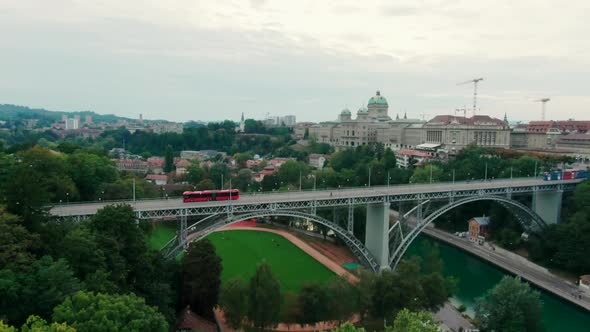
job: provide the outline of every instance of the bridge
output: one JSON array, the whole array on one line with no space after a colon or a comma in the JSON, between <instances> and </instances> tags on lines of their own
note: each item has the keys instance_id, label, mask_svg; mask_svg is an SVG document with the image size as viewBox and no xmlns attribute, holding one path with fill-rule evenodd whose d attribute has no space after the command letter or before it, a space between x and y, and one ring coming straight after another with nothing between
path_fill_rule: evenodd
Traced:
<instances>
[{"instance_id":1,"label":"bridge","mask_svg":"<svg viewBox=\"0 0 590 332\"><path fill-rule=\"evenodd\" d=\"M144 220L174 218L180 220L178 235L161 249L167 257L174 257L191 242L200 240L217 229L238 221L267 216L285 216L304 219L326 226L339 236L365 266L375 271L396 267L409 245L426 226L440 216L458 206L472 202L486 200L496 202L510 211L527 231L535 232L549 224L558 222L563 192L574 189L579 180L544 181L538 178L500 179L502 180L384 186L310 191L241 194L240 200L185 203L179 198L147 200L82 203L53 206L49 211L54 216L79 220L89 217L106 205L122 203L132 205L137 219ZM345 228L316 214L318 208L346 207L348 211L348 218ZM367 206L364 243L355 237L353 233L355 206ZM390 204L402 204L414 206L400 216L399 220L390 226L389 217ZM532 208L512 198L517 194L532 194ZM201 218L189 226L187 220Z\"/></svg>"}]
</instances>

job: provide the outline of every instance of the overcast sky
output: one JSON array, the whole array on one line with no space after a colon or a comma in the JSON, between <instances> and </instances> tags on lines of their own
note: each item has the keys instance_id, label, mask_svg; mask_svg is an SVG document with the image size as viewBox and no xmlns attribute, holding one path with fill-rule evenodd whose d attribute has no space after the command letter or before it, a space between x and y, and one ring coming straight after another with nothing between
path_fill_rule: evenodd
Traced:
<instances>
[{"instance_id":1,"label":"overcast sky","mask_svg":"<svg viewBox=\"0 0 590 332\"><path fill-rule=\"evenodd\" d=\"M345 106L354 112L379 90L389 101L391 117L407 112L408 116L429 118L438 114L452 114L456 108L472 108L473 84L457 85L461 81L482 77L479 87L478 113L501 117L507 112L509 120L540 120L541 104L533 101L547 96L552 99L547 105L548 119L590 119L590 1L504 0L319 1L291 0L280 1L120 0L0 0L0 102L67 111L89 110L131 117L160 118L178 121L238 119L243 111L248 118L262 118L268 113L275 115L295 114L298 121L321 121L334 119Z\"/></svg>"}]
</instances>

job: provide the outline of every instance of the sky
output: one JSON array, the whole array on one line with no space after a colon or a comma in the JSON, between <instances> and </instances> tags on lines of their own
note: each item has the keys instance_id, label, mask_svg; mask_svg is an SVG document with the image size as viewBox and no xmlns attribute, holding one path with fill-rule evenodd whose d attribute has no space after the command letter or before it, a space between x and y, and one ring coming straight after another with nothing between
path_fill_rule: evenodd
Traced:
<instances>
[{"instance_id":1,"label":"sky","mask_svg":"<svg viewBox=\"0 0 590 332\"><path fill-rule=\"evenodd\" d=\"M590 1L504 0L319 1L223 0L100 0L0 0L0 102L63 111L90 111L136 118L142 113L145 119L217 121L227 119L238 120L244 111L246 118L262 119L267 115L296 115L298 121L325 121L335 119L343 108L356 112L378 90L388 99L390 117L407 112L408 117L427 119L440 114L455 114L456 109L467 108L470 116L473 106L473 84L456 85L475 78L485 78L478 85L477 113L518 121L541 120L540 98L551 98L547 105L547 119L590 119L590 19Z\"/></svg>"}]
</instances>

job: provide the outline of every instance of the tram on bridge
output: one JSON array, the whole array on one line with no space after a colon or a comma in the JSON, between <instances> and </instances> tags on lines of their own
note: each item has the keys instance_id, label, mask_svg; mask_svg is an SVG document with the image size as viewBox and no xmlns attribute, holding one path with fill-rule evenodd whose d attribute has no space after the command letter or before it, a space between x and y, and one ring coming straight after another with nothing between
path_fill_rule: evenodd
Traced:
<instances>
[{"instance_id":1,"label":"tram on bridge","mask_svg":"<svg viewBox=\"0 0 590 332\"><path fill-rule=\"evenodd\" d=\"M186 191L182 193L183 198L183 202L187 203L190 202L218 201L229 200L238 200L240 197L240 191L237 189L228 189L226 190L216 190L194 191Z\"/></svg>"}]
</instances>

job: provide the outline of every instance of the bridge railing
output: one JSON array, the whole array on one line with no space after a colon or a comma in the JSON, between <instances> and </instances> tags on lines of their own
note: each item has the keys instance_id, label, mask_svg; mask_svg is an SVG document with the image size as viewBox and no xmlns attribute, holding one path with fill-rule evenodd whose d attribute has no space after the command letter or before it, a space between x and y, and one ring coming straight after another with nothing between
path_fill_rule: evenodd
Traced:
<instances>
[{"instance_id":1,"label":"bridge railing","mask_svg":"<svg viewBox=\"0 0 590 332\"><path fill-rule=\"evenodd\" d=\"M253 196L286 195L304 192L332 192L333 196L337 198L339 191L361 190L365 191L369 190L373 191L390 190L391 188L428 187L432 186L466 184L488 183L492 184L503 183L522 180L530 180L534 179L541 180L543 177L515 177L513 178L503 178L484 181L483 179L440 182L426 183L417 183L386 185L358 186L346 187L348 186L330 187L325 187L313 189L291 190L260 191L252 192L240 192L240 196ZM135 202L141 202L166 200L174 200L181 199L183 196L165 196L167 197L144 198L134 200L130 199L104 200L80 201L54 203L47 206L48 208L62 206L88 204L100 204L121 203L132 204ZM568 183L572 180L558 180L556 181L547 181L547 183Z\"/></svg>"}]
</instances>

